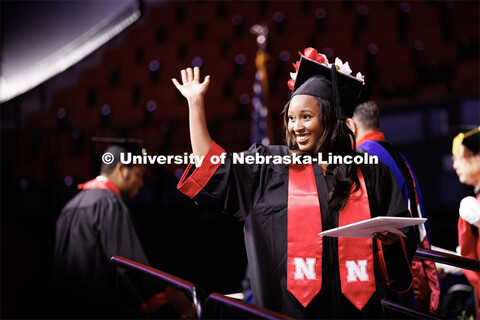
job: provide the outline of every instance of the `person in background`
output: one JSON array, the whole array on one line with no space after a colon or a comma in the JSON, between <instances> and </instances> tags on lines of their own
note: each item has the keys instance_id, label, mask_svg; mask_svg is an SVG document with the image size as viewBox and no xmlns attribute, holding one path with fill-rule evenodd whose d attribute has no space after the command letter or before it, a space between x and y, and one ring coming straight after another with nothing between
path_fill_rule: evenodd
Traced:
<instances>
[{"instance_id":1,"label":"person in background","mask_svg":"<svg viewBox=\"0 0 480 320\"><path fill-rule=\"evenodd\" d=\"M210 83L210 76L201 82L199 68L181 70L181 81L171 80L188 101L191 143L194 155L206 157L191 173L192 164L187 168L178 185L178 189L200 204L215 203L225 212L244 222L245 239L254 304L297 318L377 318L383 315L380 300L384 297L383 290L405 292L413 285L410 266L412 250L412 228L405 229L408 239L384 230L375 233L373 238L355 239L317 236L321 231L382 215L391 216L410 216L397 184L387 167L381 164L370 164L286 163L278 160L295 155L317 159L318 153L345 156L359 156L354 147L353 134L345 123L345 116L351 116L363 86L363 76L351 77L348 64L336 61L334 66L313 48L306 48L299 62L295 64L296 72L289 83L293 95L283 111L286 146L255 145L241 155L245 156L276 157L277 161L239 164L211 139L206 123L204 98Z\"/></svg>"},{"instance_id":2,"label":"person in background","mask_svg":"<svg viewBox=\"0 0 480 320\"><path fill-rule=\"evenodd\" d=\"M453 160L453 167L461 183L474 187L474 192L477 197L468 196L461 200L459 209L458 232L459 246L461 255L469 258L480 260L480 240L479 236L480 220L480 126L472 128L462 128L458 134L453 140L452 148ZM468 270L464 270L465 275L471 284L475 291L476 299L477 318L480 319L480 276L478 272Z\"/></svg>"},{"instance_id":3,"label":"person in background","mask_svg":"<svg viewBox=\"0 0 480 320\"><path fill-rule=\"evenodd\" d=\"M172 292L168 290L155 294L148 300L144 298L145 294L136 279L127 275L119 269L119 283L125 302L120 311L118 301L115 301L112 285L108 280L108 270L110 257L117 255L145 265L149 264L131 220L125 201L134 198L143 184L143 176L146 169L144 165L127 165L120 162L120 153L130 153L134 156L142 154L140 147L135 143L119 139L104 152L110 153L113 159L110 163L102 163L99 176L78 186L81 191L65 205L56 223L56 237L53 264L53 276L59 301L57 305L62 316L73 316L87 318L113 317L131 313L150 313L169 301Z\"/></svg>"},{"instance_id":4,"label":"person in background","mask_svg":"<svg viewBox=\"0 0 480 320\"><path fill-rule=\"evenodd\" d=\"M380 131L380 112L377 104L372 101L368 101L361 104L356 107L354 112L352 118L347 119L347 123L355 135L356 139L357 148L362 149L372 155L378 156L379 160L388 166L392 172L402 192L403 197L411 213L412 217L426 218L422 199L419 186L417 180L411 167L404 155L397 151L393 144L386 141L384 133ZM439 305L440 295L439 279L434 262L420 259L414 258L412 262L412 272L414 276L413 297L414 306L419 310L436 313ZM419 225L417 231L416 237L418 242L418 247L430 249L430 243L428 235L428 231L425 225ZM411 299L404 296L404 303L411 304Z\"/></svg>"}]
</instances>

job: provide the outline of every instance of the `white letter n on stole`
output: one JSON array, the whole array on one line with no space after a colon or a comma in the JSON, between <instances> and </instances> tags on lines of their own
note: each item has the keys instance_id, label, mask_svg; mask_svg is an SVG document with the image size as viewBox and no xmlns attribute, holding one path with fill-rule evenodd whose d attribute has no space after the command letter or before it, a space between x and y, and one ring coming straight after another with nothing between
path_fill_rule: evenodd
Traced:
<instances>
[{"instance_id":1,"label":"white letter n on stole","mask_svg":"<svg viewBox=\"0 0 480 320\"><path fill-rule=\"evenodd\" d=\"M348 282L357 282L357 279L361 281L369 281L369 278L366 267L367 267L367 260L358 260L358 264L353 260L346 260L346 266L348 270L347 281Z\"/></svg>"},{"instance_id":2,"label":"white letter n on stole","mask_svg":"<svg viewBox=\"0 0 480 320\"><path fill-rule=\"evenodd\" d=\"M306 262L301 258L294 258L295 271L294 275L294 279L304 279L304 275L308 280L312 280L316 279L315 266L316 262L316 258L306 258Z\"/></svg>"}]
</instances>

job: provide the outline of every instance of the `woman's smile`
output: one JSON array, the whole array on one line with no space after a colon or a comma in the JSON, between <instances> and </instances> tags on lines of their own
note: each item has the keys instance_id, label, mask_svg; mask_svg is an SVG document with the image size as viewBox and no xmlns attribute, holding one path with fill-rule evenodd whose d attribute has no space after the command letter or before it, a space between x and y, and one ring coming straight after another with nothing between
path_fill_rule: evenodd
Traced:
<instances>
[{"instance_id":1,"label":"woman's smile","mask_svg":"<svg viewBox=\"0 0 480 320\"><path fill-rule=\"evenodd\" d=\"M296 134L296 139L297 143L302 144L303 144L307 143L311 135L312 134L303 133L301 134Z\"/></svg>"}]
</instances>

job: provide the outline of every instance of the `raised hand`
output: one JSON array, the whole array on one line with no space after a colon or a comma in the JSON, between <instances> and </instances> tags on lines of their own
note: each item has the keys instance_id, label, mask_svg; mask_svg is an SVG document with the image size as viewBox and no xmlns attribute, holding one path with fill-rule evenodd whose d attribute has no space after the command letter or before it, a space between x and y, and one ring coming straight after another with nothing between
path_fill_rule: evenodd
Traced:
<instances>
[{"instance_id":1,"label":"raised hand","mask_svg":"<svg viewBox=\"0 0 480 320\"><path fill-rule=\"evenodd\" d=\"M172 81L176 87L187 100L189 108L189 119L190 137L193 154L199 156L203 156L207 154L212 143L211 137L208 131L205 112L204 101L204 96L210 84L210 76L206 76L203 82L200 82L200 69L196 66L193 70L189 68L181 70L182 85L176 79L172 79Z\"/></svg>"},{"instance_id":2,"label":"raised hand","mask_svg":"<svg viewBox=\"0 0 480 320\"><path fill-rule=\"evenodd\" d=\"M173 77L172 81L176 87L187 100L199 98L203 98L205 94L208 89L210 82L210 76L206 76L203 82L200 82L200 70L198 66L193 69L189 68L181 70L182 85Z\"/></svg>"}]
</instances>

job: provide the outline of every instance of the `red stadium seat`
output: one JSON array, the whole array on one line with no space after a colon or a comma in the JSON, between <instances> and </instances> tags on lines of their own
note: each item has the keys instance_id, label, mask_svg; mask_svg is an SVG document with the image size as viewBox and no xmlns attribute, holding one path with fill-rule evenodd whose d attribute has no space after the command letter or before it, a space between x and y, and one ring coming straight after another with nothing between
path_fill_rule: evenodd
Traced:
<instances>
[{"instance_id":1,"label":"red stadium seat","mask_svg":"<svg viewBox=\"0 0 480 320\"><path fill-rule=\"evenodd\" d=\"M462 1L460 2L453 2L451 3L453 6L451 10L452 16L452 27L454 35L454 39L460 39L465 36L474 39L479 39L480 31L478 27L479 10L480 10L478 1Z\"/></svg>"},{"instance_id":2,"label":"red stadium seat","mask_svg":"<svg viewBox=\"0 0 480 320\"><path fill-rule=\"evenodd\" d=\"M50 111L48 112L36 113L30 114L27 118L26 127L30 129L56 129L58 124L58 120L57 115L55 111Z\"/></svg>"},{"instance_id":3,"label":"red stadium seat","mask_svg":"<svg viewBox=\"0 0 480 320\"><path fill-rule=\"evenodd\" d=\"M479 74L480 66L480 59L474 60L467 60L462 62L458 64L457 75L456 74L457 86L457 90L460 92L477 92L480 87L480 78Z\"/></svg>"},{"instance_id":4,"label":"red stadium seat","mask_svg":"<svg viewBox=\"0 0 480 320\"><path fill-rule=\"evenodd\" d=\"M156 42L155 28L148 26L144 26L135 28L129 30L126 39L126 43L129 47L134 48L138 46L144 46L152 44Z\"/></svg>"},{"instance_id":5,"label":"red stadium seat","mask_svg":"<svg viewBox=\"0 0 480 320\"><path fill-rule=\"evenodd\" d=\"M117 65L119 66L136 64L136 51L137 47L132 45L130 46L125 46L112 48L105 50L102 56L102 60L104 65Z\"/></svg>"},{"instance_id":6,"label":"red stadium seat","mask_svg":"<svg viewBox=\"0 0 480 320\"><path fill-rule=\"evenodd\" d=\"M58 159L57 164L56 172L56 176L58 180L63 181L67 176L71 177L75 181L86 181L94 177L96 173L93 170L91 159L87 156L83 156L81 157L63 157Z\"/></svg>"},{"instance_id":7,"label":"red stadium seat","mask_svg":"<svg viewBox=\"0 0 480 320\"><path fill-rule=\"evenodd\" d=\"M18 186L23 179L30 185L34 185L43 186L47 185L48 181L47 170L47 163L42 159L37 160L27 160L16 162L12 164L12 182L14 186Z\"/></svg>"},{"instance_id":8,"label":"red stadium seat","mask_svg":"<svg viewBox=\"0 0 480 320\"><path fill-rule=\"evenodd\" d=\"M99 88L108 86L109 82L109 67L105 65L101 65L93 68L87 69L82 71L79 76L78 83L80 87L88 88L93 87L97 87Z\"/></svg>"},{"instance_id":9,"label":"red stadium seat","mask_svg":"<svg viewBox=\"0 0 480 320\"><path fill-rule=\"evenodd\" d=\"M442 4L441 2L435 2L431 3L423 2L411 2L411 10L409 20L407 42L412 43L419 39L427 39L438 42L442 41L442 32L440 22L440 13L439 9Z\"/></svg>"}]
</instances>

